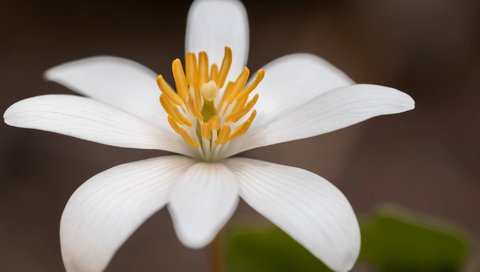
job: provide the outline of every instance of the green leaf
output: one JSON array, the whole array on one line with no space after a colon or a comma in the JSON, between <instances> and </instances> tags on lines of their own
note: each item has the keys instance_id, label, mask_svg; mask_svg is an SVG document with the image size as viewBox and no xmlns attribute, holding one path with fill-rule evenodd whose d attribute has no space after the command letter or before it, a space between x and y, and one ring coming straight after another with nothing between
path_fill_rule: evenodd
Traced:
<instances>
[{"instance_id":1,"label":"green leaf","mask_svg":"<svg viewBox=\"0 0 480 272\"><path fill-rule=\"evenodd\" d=\"M361 220L362 246L357 268L363 264L374 267L376 271L386 271L390 272L405 271L413 272L418 271L426 272L431 271L440 272L461 271L464 265L470 250L465 234L446 224L413 214L398 208L384 208L366 220ZM226 255L228 271L233 272L311 272L331 271L323 263L290 237L279 229L272 225L237 227L230 228L227 234L227 250Z\"/></svg>"},{"instance_id":2,"label":"green leaf","mask_svg":"<svg viewBox=\"0 0 480 272\"><path fill-rule=\"evenodd\" d=\"M313 272L330 271L319 260L286 234L279 229L271 225L266 226L246 227L237 227L228 231L227 244L227 263L229 272Z\"/></svg>"},{"instance_id":3,"label":"green leaf","mask_svg":"<svg viewBox=\"0 0 480 272\"><path fill-rule=\"evenodd\" d=\"M447 224L413 214L399 208L388 207L381 210L374 216L369 219L362 221L361 227L362 231L362 246L360 260L364 260L377 267L379 271L387 271L391 272L402 271L445 271L461 271L464 265L469 252L469 247L465 235Z\"/></svg>"}]
</instances>

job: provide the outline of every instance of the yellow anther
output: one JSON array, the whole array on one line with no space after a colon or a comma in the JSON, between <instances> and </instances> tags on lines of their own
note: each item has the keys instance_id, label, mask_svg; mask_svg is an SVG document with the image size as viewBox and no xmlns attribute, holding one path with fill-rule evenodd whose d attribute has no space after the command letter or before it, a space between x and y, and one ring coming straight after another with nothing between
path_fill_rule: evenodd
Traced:
<instances>
[{"instance_id":1,"label":"yellow anther","mask_svg":"<svg viewBox=\"0 0 480 272\"><path fill-rule=\"evenodd\" d=\"M196 77L197 71L196 57L194 53L190 52L189 51L186 55L186 77L187 81L190 86L194 85Z\"/></svg>"},{"instance_id":2,"label":"yellow anther","mask_svg":"<svg viewBox=\"0 0 480 272\"><path fill-rule=\"evenodd\" d=\"M221 126L220 131L215 143L223 145L223 144L227 143L230 136L230 126L226 125L222 127Z\"/></svg>"},{"instance_id":3,"label":"yellow anther","mask_svg":"<svg viewBox=\"0 0 480 272\"><path fill-rule=\"evenodd\" d=\"M199 145L198 141L192 139L185 130L182 130L180 134L186 143L193 147L193 148L197 148L200 147L200 143Z\"/></svg>"},{"instance_id":4,"label":"yellow anther","mask_svg":"<svg viewBox=\"0 0 480 272\"><path fill-rule=\"evenodd\" d=\"M196 87L199 88L201 88L208 80L208 57L206 53L206 52L203 51L199 53L199 63L197 79Z\"/></svg>"},{"instance_id":5,"label":"yellow anther","mask_svg":"<svg viewBox=\"0 0 480 272\"><path fill-rule=\"evenodd\" d=\"M192 98L196 107L198 111L200 111L203 105L203 99L201 95L201 90L192 86L190 86L190 98Z\"/></svg>"},{"instance_id":6,"label":"yellow anther","mask_svg":"<svg viewBox=\"0 0 480 272\"><path fill-rule=\"evenodd\" d=\"M219 108L222 109L224 105L225 102L226 104L226 98L231 95L230 94L233 88L234 84L233 82L229 82L226 87L222 97L221 100Z\"/></svg>"},{"instance_id":7,"label":"yellow anther","mask_svg":"<svg viewBox=\"0 0 480 272\"><path fill-rule=\"evenodd\" d=\"M207 123L203 123L202 125L201 123L201 128L200 132L202 137L208 140L212 139L211 138L211 131L208 124Z\"/></svg>"},{"instance_id":8,"label":"yellow anther","mask_svg":"<svg viewBox=\"0 0 480 272\"><path fill-rule=\"evenodd\" d=\"M173 108L172 117L176 119L178 123L182 123L187 126L190 127L192 126L191 122L187 119L186 118L183 114L179 112L177 108Z\"/></svg>"},{"instance_id":9,"label":"yellow anther","mask_svg":"<svg viewBox=\"0 0 480 272\"><path fill-rule=\"evenodd\" d=\"M202 86L201 89L201 93L203 98L207 101L211 101L215 100L216 96L217 96L218 90L216 83L212 80Z\"/></svg>"},{"instance_id":10,"label":"yellow anther","mask_svg":"<svg viewBox=\"0 0 480 272\"><path fill-rule=\"evenodd\" d=\"M170 102L168 97L164 95L160 95L160 102L162 106L169 115L178 123L180 123L190 127L192 126L191 122L181 113L178 110L175 105Z\"/></svg>"},{"instance_id":11,"label":"yellow anther","mask_svg":"<svg viewBox=\"0 0 480 272\"><path fill-rule=\"evenodd\" d=\"M232 114L241 110L245 105L247 103L248 97L245 97L241 99L236 101L236 105L235 106L231 112L231 114Z\"/></svg>"},{"instance_id":12,"label":"yellow anther","mask_svg":"<svg viewBox=\"0 0 480 272\"><path fill-rule=\"evenodd\" d=\"M238 77L234 84L231 91L228 96L228 97L225 98L225 102L228 104L229 104L234 100L238 93L242 90L246 83L248 79L249 74L249 70L246 66Z\"/></svg>"},{"instance_id":13,"label":"yellow anther","mask_svg":"<svg viewBox=\"0 0 480 272\"><path fill-rule=\"evenodd\" d=\"M220 127L220 119L218 115L215 115L209 119L208 124L210 130L215 131L219 129Z\"/></svg>"},{"instance_id":14,"label":"yellow anther","mask_svg":"<svg viewBox=\"0 0 480 272\"><path fill-rule=\"evenodd\" d=\"M189 97L187 104L187 106L190 111L198 120L203 121L203 116L202 116L199 108L197 108L197 106L193 97Z\"/></svg>"},{"instance_id":15,"label":"yellow anther","mask_svg":"<svg viewBox=\"0 0 480 272\"><path fill-rule=\"evenodd\" d=\"M173 117L169 115L168 117L168 121L170 125L174 130L176 132L179 134L181 134L181 131L184 129L180 128L180 127L176 122Z\"/></svg>"},{"instance_id":16,"label":"yellow anther","mask_svg":"<svg viewBox=\"0 0 480 272\"><path fill-rule=\"evenodd\" d=\"M258 100L258 94L256 94L245 106L237 110L232 111L232 112L226 119L227 122L236 122L239 120L246 114L251 110Z\"/></svg>"},{"instance_id":17,"label":"yellow anther","mask_svg":"<svg viewBox=\"0 0 480 272\"><path fill-rule=\"evenodd\" d=\"M258 85L263 79L265 74L265 71L262 69L258 71L254 80L241 92L237 95L236 99L239 100L243 98L248 96Z\"/></svg>"},{"instance_id":18,"label":"yellow anther","mask_svg":"<svg viewBox=\"0 0 480 272\"><path fill-rule=\"evenodd\" d=\"M186 53L185 67L180 59L175 59L172 63L172 70L175 83L175 90L170 86L160 74L157 78L157 83L161 91L160 102L167 114L169 123L173 130L182 137L187 144L202 153L199 157L208 160L216 160L222 157L222 149L216 149L216 145L224 145L242 135L250 128L251 124L256 116L256 112L253 108L259 97L258 93L249 101L249 96L262 80L265 74L265 70L259 70L250 84L246 86L250 73L246 66L234 81L227 82L228 74L232 64L232 52L229 47L225 47L225 54L220 66L213 64L209 65L208 54L203 51L196 55L190 52ZM244 120L239 126L240 120Z\"/></svg>"},{"instance_id":19,"label":"yellow anther","mask_svg":"<svg viewBox=\"0 0 480 272\"><path fill-rule=\"evenodd\" d=\"M211 69L210 76L210 80L212 80L216 82L218 74L218 66L216 64L212 64Z\"/></svg>"},{"instance_id":20,"label":"yellow anther","mask_svg":"<svg viewBox=\"0 0 480 272\"><path fill-rule=\"evenodd\" d=\"M189 92L188 84L185 75L182 64L180 60L181 59L175 59L172 63L172 70L174 78L176 85L176 89L178 93L178 94L182 99L183 101L187 101L187 97Z\"/></svg>"},{"instance_id":21,"label":"yellow anther","mask_svg":"<svg viewBox=\"0 0 480 272\"><path fill-rule=\"evenodd\" d=\"M256 111L254 110L246 121L234 129L234 131L230 137L229 137L228 141L231 141L237 138L245 133L250 127L252 123L256 116Z\"/></svg>"},{"instance_id":22,"label":"yellow anther","mask_svg":"<svg viewBox=\"0 0 480 272\"><path fill-rule=\"evenodd\" d=\"M247 110L242 108L238 111L230 115L226 118L226 122L236 122L241 119L244 115L248 113L248 111Z\"/></svg>"},{"instance_id":23,"label":"yellow anther","mask_svg":"<svg viewBox=\"0 0 480 272\"><path fill-rule=\"evenodd\" d=\"M197 148L200 146L198 142L192 139L185 130L180 127L170 115L168 118L168 121L171 126L174 130L176 132L181 135L185 142L191 146L195 148Z\"/></svg>"},{"instance_id":24,"label":"yellow anther","mask_svg":"<svg viewBox=\"0 0 480 272\"><path fill-rule=\"evenodd\" d=\"M231 66L232 62L232 53L231 48L227 47L225 47L225 51L223 60L220 69L218 73L217 82L218 88L222 88L224 84Z\"/></svg>"},{"instance_id":25,"label":"yellow anther","mask_svg":"<svg viewBox=\"0 0 480 272\"><path fill-rule=\"evenodd\" d=\"M174 103L178 105L182 105L184 103L183 102L180 96L177 95L177 94L164 79L162 75L159 75L157 78L157 83L161 91L171 99Z\"/></svg>"},{"instance_id":26,"label":"yellow anther","mask_svg":"<svg viewBox=\"0 0 480 272\"><path fill-rule=\"evenodd\" d=\"M255 94L253 98L247 103L245 107L250 109L255 105L258 100L259 96L259 94Z\"/></svg>"}]
</instances>

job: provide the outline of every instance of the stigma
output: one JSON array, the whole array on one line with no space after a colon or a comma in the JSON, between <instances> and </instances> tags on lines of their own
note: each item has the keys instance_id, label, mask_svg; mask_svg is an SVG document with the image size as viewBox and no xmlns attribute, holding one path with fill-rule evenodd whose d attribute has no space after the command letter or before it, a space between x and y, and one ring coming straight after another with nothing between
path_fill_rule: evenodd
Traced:
<instances>
[{"instance_id":1,"label":"stigma","mask_svg":"<svg viewBox=\"0 0 480 272\"><path fill-rule=\"evenodd\" d=\"M258 94L250 96L263 78L265 73L262 69L257 72L255 78L247 85L250 74L249 68L245 67L235 80L226 82L232 61L232 50L226 46L223 61L219 67L216 63L209 65L208 54L202 51L197 55L191 52L186 53L185 67L179 58L172 61L172 70L175 83L174 89L167 83L162 75L157 76L157 83L161 91L160 100L161 105L168 115L168 121L172 129L183 138L184 142L192 148L196 149L200 158L207 161L215 161L223 158L222 154L230 143L247 132L256 116L256 110L253 109L258 99Z\"/></svg>"}]
</instances>

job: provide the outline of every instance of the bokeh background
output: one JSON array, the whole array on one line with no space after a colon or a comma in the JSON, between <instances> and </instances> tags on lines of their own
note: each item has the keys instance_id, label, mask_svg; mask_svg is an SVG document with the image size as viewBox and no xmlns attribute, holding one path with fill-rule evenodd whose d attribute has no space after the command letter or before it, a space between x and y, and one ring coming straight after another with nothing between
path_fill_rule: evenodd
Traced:
<instances>
[{"instance_id":1,"label":"bokeh background","mask_svg":"<svg viewBox=\"0 0 480 272\"><path fill-rule=\"evenodd\" d=\"M253 71L278 57L295 52L308 52L321 56L344 71L358 82L391 86L409 93L416 101L416 110L403 114L376 118L355 126L314 138L257 149L244 155L284 164L302 167L325 177L342 190L361 218L382 202L397 204L417 212L452 222L471 236L472 243L480 238L480 109L480 2L475 0L438 0L404 1L399 0L265 1L244 1L250 20L250 45L249 66ZM46 69L64 62L94 55L113 55L133 59L160 73L169 73L171 60L183 55L186 18L190 1L138 1L128 0L109 2L77 0L73 1L4 0L0 12L0 110L4 110L15 101L32 96L50 93L70 93L66 88L42 80L42 74ZM80 184L95 174L118 164L164 154L160 152L120 149L44 132L9 127L2 123L0 130L0 271L62 271L58 232L61 213L69 197ZM207 271L206 251L186 249L177 240L167 210L162 210L145 223L117 253L108 269L114 271ZM252 222L263 219L243 203L232 221Z\"/></svg>"}]
</instances>

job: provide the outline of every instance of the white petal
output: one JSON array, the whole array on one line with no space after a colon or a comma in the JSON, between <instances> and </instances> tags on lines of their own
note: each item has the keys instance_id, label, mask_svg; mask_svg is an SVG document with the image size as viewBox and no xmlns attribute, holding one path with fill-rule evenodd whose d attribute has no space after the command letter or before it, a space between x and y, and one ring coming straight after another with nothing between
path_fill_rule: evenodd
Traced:
<instances>
[{"instance_id":1,"label":"white petal","mask_svg":"<svg viewBox=\"0 0 480 272\"><path fill-rule=\"evenodd\" d=\"M309 54L302 53L288 55L277 59L271 62L264 67L265 71L265 76L255 91L259 94L259 99L255 107L257 111L257 117L252 127L256 127L269 122L278 118L278 116L287 113L291 110L325 92L336 88L350 85L354 82L341 71L320 57Z\"/></svg>"},{"instance_id":2,"label":"white petal","mask_svg":"<svg viewBox=\"0 0 480 272\"><path fill-rule=\"evenodd\" d=\"M219 163L197 163L188 170L172 188L169 206L169 210L172 216L176 233L183 244L189 247L195 248L199 248L204 246L210 242L229 219L235 210L238 203L238 184L236 178L227 167Z\"/></svg>"},{"instance_id":3,"label":"white petal","mask_svg":"<svg viewBox=\"0 0 480 272\"><path fill-rule=\"evenodd\" d=\"M288 111L268 123L256 127L247 132L241 140L233 142L227 155L232 155L250 149L314 136L326 133L355 124L376 116L382 115L399 113L410 110L414 108L414 102L412 98L406 94L393 88L375 85L361 84L357 84L328 91ZM301 95L302 90L297 90L298 95Z\"/></svg>"},{"instance_id":4,"label":"white petal","mask_svg":"<svg viewBox=\"0 0 480 272\"><path fill-rule=\"evenodd\" d=\"M43 95L22 100L9 107L4 115L5 123L12 126L37 129L63 134L90 141L114 146L145 149L159 149L188 155L192 151L175 135L166 129L154 126L135 116L92 99L71 95Z\"/></svg>"},{"instance_id":5,"label":"white petal","mask_svg":"<svg viewBox=\"0 0 480 272\"><path fill-rule=\"evenodd\" d=\"M226 165L234 172L240 183L240 196L251 206L287 233L333 270L338 271L346 271L352 268L358 256L360 247L360 235L358 223L354 213L347 199L336 187L321 177L302 169L249 159L241 158L234 158L226 161Z\"/></svg>"},{"instance_id":6,"label":"white petal","mask_svg":"<svg viewBox=\"0 0 480 272\"><path fill-rule=\"evenodd\" d=\"M168 191L173 182L194 162L186 157L176 156L166 156L125 164L112 168L93 177L80 186L70 198L63 213L60 226L60 236L63 261L67 271L103 271L117 250L142 223L166 204L168 196Z\"/></svg>"},{"instance_id":7,"label":"white petal","mask_svg":"<svg viewBox=\"0 0 480 272\"><path fill-rule=\"evenodd\" d=\"M49 69L45 74L45 78L63 85L74 91L123 110L142 118L154 124L169 128L165 112L161 107L158 100L160 92L156 84L156 78L157 74L146 67L133 61L121 58L108 56L100 56L98 57L91 57L66 63Z\"/></svg>"},{"instance_id":8,"label":"white petal","mask_svg":"<svg viewBox=\"0 0 480 272\"><path fill-rule=\"evenodd\" d=\"M185 47L187 52L195 52L206 51L209 57L210 63L221 64L223 58L225 45L231 48L233 57L231 69L227 81L237 77L246 63L248 55L249 35L248 18L244 6L240 1L234 0L197 0L192 5L188 15L186 35L186 43Z\"/></svg>"}]
</instances>

